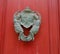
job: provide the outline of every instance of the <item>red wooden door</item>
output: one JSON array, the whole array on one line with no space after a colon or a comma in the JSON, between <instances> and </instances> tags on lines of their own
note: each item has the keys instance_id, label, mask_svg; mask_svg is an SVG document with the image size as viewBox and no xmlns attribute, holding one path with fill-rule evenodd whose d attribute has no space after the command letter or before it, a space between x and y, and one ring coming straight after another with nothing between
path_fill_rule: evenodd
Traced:
<instances>
[{"instance_id":1,"label":"red wooden door","mask_svg":"<svg viewBox=\"0 0 60 54\"><path fill-rule=\"evenodd\" d=\"M0 8L1 8L0 11L0 54L60 54L58 53L59 49L58 47L59 35L59 31L58 16L58 1L56 0L1 0L0 5L1 3ZM13 15L17 10L21 10L25 8L26 7L29 6L31 9L40 13L42 18L40 19L42 19L41 22L41 26L39 30L39 31L35 37L35 40L27 43L26 42L18 41L18 37L16 36L18 36L14 30L13 21Z\"/></svg>"}]
</instances>

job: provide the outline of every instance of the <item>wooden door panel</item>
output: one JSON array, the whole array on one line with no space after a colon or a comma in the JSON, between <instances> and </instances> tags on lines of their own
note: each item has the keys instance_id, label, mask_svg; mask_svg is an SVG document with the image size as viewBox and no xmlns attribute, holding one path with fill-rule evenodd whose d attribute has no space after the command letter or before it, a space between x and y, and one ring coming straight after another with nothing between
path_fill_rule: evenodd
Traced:
<instances>
[{"instance_id":1,"label":"wooden door panel","mask_svg":"<svg viewBox=\"0 0 60 54\"><path fill-rule=\"evenodd\" d=\"M49 30L48 25L48 4L47 0L7 0L7 4L6 15L6 22L5 26L6 24L5 31L5 35L4 48L4 52L2 53L7 54L49 54L49 32L48 28ZM37 12L41 13L42 20L40 21L42 21L41 26L37 35L36 36L34 41L27 43L20 41L19 42L17 36L19 36L15 33L13 23L13 16L14 12L18 11L16 10L21 10L25 8L25 7L29 6L32 10L39 11Z\"/></svg>"},{"instance_id":2,"label":"wooden door panel","mask_svg":"<svg viewBox=\"0 0 60 54\"><path fill-rule=\"evenodd\" d=\"M1 0L0 4L4 6L0 6L0 8L3 8L1 9L0 10L1 12L0 13L1 17L0 15L0 23L1 27L0 25L0 31L1 31L0 35L1 39L0 37L1 43L1 54L58 54L58 42L59 38L58 40L59 35L59 31L58 18L58 7L57 0L52 0L54 1L50 0ZM35 39L34 41L28 42L23 42L20 40L19 42L18 39L18 33L17 35L15 31L14 31L13 16L16 11L21 10L22 10L27 7L28 6L33 10L40 13L41 15L41 26L38 33L36 34Z\"/></svg>"}]
</instances>

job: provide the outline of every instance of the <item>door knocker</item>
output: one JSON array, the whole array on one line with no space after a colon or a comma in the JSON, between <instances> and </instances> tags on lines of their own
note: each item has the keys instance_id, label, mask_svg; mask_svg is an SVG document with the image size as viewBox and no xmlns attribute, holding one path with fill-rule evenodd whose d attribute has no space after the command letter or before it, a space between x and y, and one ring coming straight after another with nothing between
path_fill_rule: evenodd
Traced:
<instances>
[{"instance_id":1,"label":"door knocker","mask_svg":"<svg viewBox=\"0 0 60 54\"><path fill-rule=\"evenodd\" d=\"M28 7L26 8L25 9L21 11L17 11L14 15L14 26L16 33L18 33L19 34L18 39L19 41L21 39L23 41L29 41L34 40L34 35L38 32L41 22L41 16L37 13L33 11L29 8ZM24 35L24 31L22 27L21 26L21 25L25 27L26 28L28 28L32 26L31 30L28 32L30 32L28 36Z\"/></svg>"}]
</instances>

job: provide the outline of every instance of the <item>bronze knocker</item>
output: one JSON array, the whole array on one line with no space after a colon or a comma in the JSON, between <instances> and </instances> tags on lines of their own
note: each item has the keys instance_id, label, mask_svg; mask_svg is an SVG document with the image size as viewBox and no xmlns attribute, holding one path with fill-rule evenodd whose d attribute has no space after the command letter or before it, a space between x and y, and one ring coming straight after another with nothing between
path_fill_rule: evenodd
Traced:
<instances>
[{"instance_id":1,"label":"bronze knocker","mask_svg":"<svg viewBox=\"0 0 60 54\"><path fill-rule=\"evenodd\" d=\"M24 10L16 12L14 15L14 27L16 32L19 33L18 40L22 39L20 40L24 41L29 41L34 40L34 33L35 35L38 31L41 23L41 16L37 13L36 12L31 10L31 9L27 7L27 8L24 9ZM26 28L28 28L32 26L32 27L28 36L24 35L24 31L22 27L21 26L21 25L25 27Z\"/></svg>"}]
</instances>

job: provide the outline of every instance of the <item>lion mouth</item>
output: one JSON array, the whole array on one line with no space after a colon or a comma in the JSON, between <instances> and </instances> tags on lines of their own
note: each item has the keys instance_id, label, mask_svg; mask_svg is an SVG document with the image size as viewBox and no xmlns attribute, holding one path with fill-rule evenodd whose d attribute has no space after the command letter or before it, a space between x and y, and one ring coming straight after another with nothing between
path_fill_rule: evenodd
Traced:
<instances>
[{"instance_id":1,"label":"lion mouth","mask_svg":"<svg viewBox=\"0 0 60 54\"><path fill-rule=\"evenodd\" d=\"M29 22L24 22L26 23L21 22L21 26L22 25L24 26L22 27L29 28L33 25L33 23Z\"/></svg>"},{"instance_id":2,"label":"lion mouth","mask_svg":"<svg viewBox=\"0 0 60 54\"><path fill-rule=\"evenodd\" d=\"M29 28L27 28L22 25L21 24L22 29L23 27L24 35L28 36L32 27L31 25Z\"/></svg>"}]
</instances>

